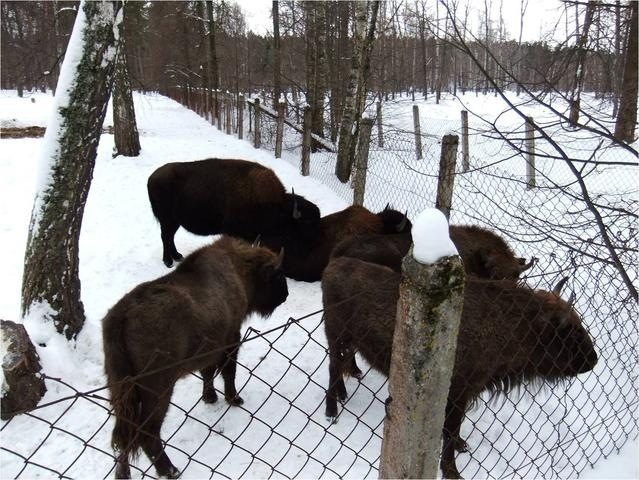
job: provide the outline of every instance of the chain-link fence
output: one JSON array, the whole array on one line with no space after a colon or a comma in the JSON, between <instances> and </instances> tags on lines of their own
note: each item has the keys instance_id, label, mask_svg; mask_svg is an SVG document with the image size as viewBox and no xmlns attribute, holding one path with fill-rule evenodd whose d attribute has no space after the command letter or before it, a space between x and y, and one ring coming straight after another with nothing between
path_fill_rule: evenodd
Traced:
<instances>
[{"instance_id":1,"label":"chain-link fence","mask_svg":"<svg viewBox=\"0 0 639 480\"><path fill-rule=\"evenodd\" d=\"M468 444L468 451L457 453L457 467L465 477L571 477L610 455L637 436L637 305L609 252L612 245L620 263L636 286L638 242L636 228L637 201L636 167L620 166L585 171L585 188L558 160L537 161L537 188L526 189L525 159L517 148L523 141L523 134L514 128L510 143L493 130L474 125L470 141L471 170L456 174L451 223L482 225L506 239L518 255L540 259L526 274L527 285L549 291L563 276L570 276L569 287L576 295L576 307L594 342L600 360L592 371L551 384L528 379L506 396L483 392L462 423L461 436ZM244 330L237 370L238 391L246 403L231 407L222 400L211 406L192 394L202 380L195 373L178 382L161 432L167 453L186 478L377 477L388 390L386 377L359 361L364 376L347 380L348 399L340 409L338 423L328 423L325 417L325 395L328 384L328 354L321 311L302 312L282 325L250 322ZM3 476L21 478L57 476L67 478L113 476L115 457L109 445L113 422L107 387L98 385L93 391L78 391L63 379L46 377L56 399L1 424ZM441 134L460 129L454 121L434 131L429 124L422 127L423 160L416 160L414 135L408 130L385 124L383 148L374 128L369 158L365 205L374 212L388 204L413 216L424 208L434 206ZM334 177L335 154L321 151L311 155L311 175L323 181L348 201L353 197L351 188ZM145 454L132 461L133 476L156 476L155 470ZM604 148L584 148L583 158L590 158L594 150L608 156L628 154L614 147ZM284 151L300 148L300 134L285 134ZM263 117L263 146L270 147L272 122ZM573 150L570 158L581 158ZM601 219L607 238L604 242Z\"/></svg>"}]
</instances>

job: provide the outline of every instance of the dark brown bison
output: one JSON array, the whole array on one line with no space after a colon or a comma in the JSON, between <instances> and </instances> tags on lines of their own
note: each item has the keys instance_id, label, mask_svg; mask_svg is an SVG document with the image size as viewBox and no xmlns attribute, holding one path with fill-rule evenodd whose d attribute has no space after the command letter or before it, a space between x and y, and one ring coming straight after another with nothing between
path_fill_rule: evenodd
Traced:
<instances>
[{"instance_id":1,"label":"dark brown bison","mask_svg":"<svg viewBox=\"0 0 639 480\"><path fill-rule=\"evenodd\" d=\"M277 234L290 235L292 231L301 238L315 238L319 229L320 213L316 205L298 195L286 193L285 188L272 170L251 161L218 159L214 158L192 162L170 163L161 166L150 175L147 185L149 198L153 212L160 224L163 247L163 261L169 268L175 260L182 260L182 255L177 251L174 241L174 235L180 226L197 235L210 235L224 233L251 241L259 235Z\"/></svg>"},{"instance_id":2,"label":"dark brown bison","mask_svg":"<svg viewBox=\"0 0 639 480\"><path fill-rule=\"evenodd\" d=\"M406 215L391 209L387 207L376 215L362 206L351 206L339 211L321 218L319 234L314 238L301 238L297 235L262 236L262 245L266 246L274 251L284 248L287 253L283 264L284 271L287 276L296 280L311 282L320 280L323 271L328 263L332 250L341 241L359 234L410 232L412 226Z\"/></svg>"},{"instance_id":3,"label":"dark brown bison","mask_svg":"<svg viewBox=\"0 0 639 480\"><path fill-rule=\"evenodd\" d=\"M281 267L283 251L277 256L266 248L254 247L241 240L224 236L214 244L202 248L189 255L172 273L136 287L113 306L102 321L106 372L116 419L111 441L117 455L116 478L130 478L129 458L141 447L153 463L159 475L175 478L180 474L163 450L160 431L169 403L175 382L186 373L199 370L203 378L203 399L210 404L218 399L213 384L213 376L220 371L224 380L225 399L232 405L239 405L244 401L238 396L235 385L236 362L239 346L241 324L250 312L267 316L288 297L288 289Z\"/></svg>"},{"instance_id":4,"label":"dark brown bison","mask_svg":"<svg viewBox=\"0 0 639 480\"><path fill-rule=\"evenodd\" d=\"M579 316L572 306L574 296L567 302L559 297L565 278L552 292L530 289L511 280L486 280L469 275L467 279L455 361L448 398L443 432L442 471L446 478L459 478L454 456L455 450L464 451L466 446L460 435L460 426L468 406L483 390L506 393L526 380L542 379L556 381L589 371L596 365L597 357L592 341ZM386 375L389 371L399 289L400 274L385 266L346 257L338 257L331 260L323 275L322 284L325 329L329 353L329 384L326 397L326 416L334 421L337 414L337 401L344 401L347 395L342 374L361 372L354 368L354 354L359 351L372 367Z\"/></svg>"},{"instance_id":5,"label":"dark brown bison","mask_svg":"<svg viewBox=\"0 0 639 480\"><path fill-rule=\"evenodd\" d=\"M532 267L537 259L533 258L528 262L523 258L516 257L509 245L498 235L488 230L476 226L458 225L450 225L450 238L456 246L464 264L465 271L483 278L496 279L517 279L525 271ZM353 237L343 241L333 249L332 256L346 256L387 266L397 272L401 272L401 261L408 251L412 243L412 236L409 232L404 234L386 235L366 234Z\"/></svg>"}]
</instances>

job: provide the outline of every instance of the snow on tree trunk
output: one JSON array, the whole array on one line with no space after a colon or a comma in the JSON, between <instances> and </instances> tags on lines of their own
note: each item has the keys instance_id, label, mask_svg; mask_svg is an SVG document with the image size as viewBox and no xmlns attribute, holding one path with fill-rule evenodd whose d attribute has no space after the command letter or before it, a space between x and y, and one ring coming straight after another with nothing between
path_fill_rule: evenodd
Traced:
<instances>
[{"instance_id":1,"label":"snow on tree trunk","mask_svg":"<svg viewBox=\"0 0 639 480\"><path fill-rule=\"evenodd\" d=\"M121 6L118 2L105 1L91 2L81 3L59 78L53 111L48 123L39 165L39 181L33 207L25 256L21 310L24 317L31 315L29 321L52 323L57 331L65 334L68 339L74 338L82 327L85 317L80 295L79 264L78 248L81 224L94 167L98 143L112 85L114 65L118 40L118 26L122 19Z\"/></svg>"},{"instance_id":2,"label":"snow on tree trunk","mask_svg":"<svg viewBox=\"0 0 639 480\"><path fill-rule=\"evenodd\" d=\"M128 72L128 68L126 59L124 37L121 35L120 43L116 60L113 91L113 112L115 151L115 155L122 155L132 157L138 156L141 148L139 138L131 89Z\"/></svg>"}]
</instances>

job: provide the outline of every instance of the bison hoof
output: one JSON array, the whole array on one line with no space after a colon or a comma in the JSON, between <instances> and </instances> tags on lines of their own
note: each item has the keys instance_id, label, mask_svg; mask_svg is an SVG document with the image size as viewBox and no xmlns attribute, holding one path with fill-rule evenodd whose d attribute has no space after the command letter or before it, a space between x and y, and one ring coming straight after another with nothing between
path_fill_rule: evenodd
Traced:
<instances>
[{"instance_id":1,"label":"bison hoof","mask_svg":"<svg viewBox=\"0 0 639 480\"><path fill-rule=\"evenodd\" d=\"M168 268L172 267L173 263L173 260L171 259L164 259L163 262L166 266Z\"/></svg>"},{"instance_id":2,"label":"bison hoof","mask_svg":"<svg viewBox=\"0 0 639 480\"><path fill-rule=\"evenodd\" d=\"M335 424L338 422L337 416L329 415L327 413L326 418L330 425Z\"/></svg>"},{"instance_id":3,"label":"bison hoof","mask_svg":"<svg viewBox=\"0 0 639 480\"><path fill-rule=\"evenodd\" d=\"M237 395L233 397L227 397L226 400L229 404L235 406L239 406L243 404L244 402L244 400L238 395Z\"/></svg>"},{"instance_id":4,"label":"bison hoof","mask_svg":"<svg viewBox=\"0 0 639 480\"><path fill-rule=\"evenodd\" d=\"M173 259L176 261L181 261L183 259L183 255L178 252L176 252L172 254Z\"/></svg>"},{"instance_id":5,"label":"bison hoof","mask_svg":"<svg viewBox=\"0 0 639 480\"><path fill-rule=\"evenodd\" d=\"M180 477L181 473L176 467L172 466L166 476L166 478L171 479L177 479Z\"/></svg>"},{"instance_id":6,"label":"bison hoof","mask_svg":"<svg viewBox=\"0 0 639 480\"><path fill-rule=\"evenodd\" d=\"M210 404L216 403L218 399L216 392L213 390L211 391L206 391L204 392L202 397L204 402Z\"/></svg>"}]
</instances>

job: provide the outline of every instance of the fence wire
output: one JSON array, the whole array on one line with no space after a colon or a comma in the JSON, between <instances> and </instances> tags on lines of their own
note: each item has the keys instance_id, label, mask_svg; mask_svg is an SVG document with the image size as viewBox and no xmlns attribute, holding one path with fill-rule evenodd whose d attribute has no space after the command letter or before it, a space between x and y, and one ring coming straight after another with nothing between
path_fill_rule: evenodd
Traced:
<instances>
[{"instance_id":1,"label":"fence wire","mask_svg":"<svg viewBox=\"0 0 639 480\"><path fill-rule=\"evenodd\" d=\"M537 163L537 188L526 189L525 160L513 147L519 140L495 142L496 132L475 128L470 138L471 168L467 173L457 166L451 223L480 225L502 235L519 255L540 259L524 280L531 287L549 290L565 275L577 297L576 308L594 340L599 359L595 370L556 384L525 382L518 391L495 397L484 391L466 416L460 431L469 451L457 453L457 466L462 476L488 478L570 478L619 450L626 442L637 437L638 308L610 255L591 210L571 173L559 162L550 161ZM322 313L311 311L261 332L249 325L244 331L237 368L238 391L246 400L243 405L231 407L222 400L212 405L185 393L203 380L194 373L177 383L161 433L167 453L187 478L361 478L377 476L387 394L387 379L358 358L364 377L346 379L349 398L340 408L339 421L333 425L324 418L325 395L328 384L328 355ZM50 477L113 477L115 456L109 445L113 421L107 386L80 392L64 379L44 377L55 399L2 423L1 459L3 476L17 478ZM416 160L414 134L385 124L382 147L374 127L370 148L365 204L372 211L382 210L387 203L413 217L424 208L435 205L441 134L460 127L448 125L437 131L422 129L423 160ZM636 286L639 245L636 228L637 202L636 170L597 168L585 176L620 260ZM339 182L334 175L335 154L320 151L311 156L311 176L323 181L349 202L352 198L351 185ZM134 476L155 477L156 471L143 453L131 462ZM263 115L262 146L273 149L274 123ZM298 133L285 135L284 151L295 151L302 142ZM625 155L616 148L597 149L604 156ZM245 139L250 119L245 115ZM38 432L24 438L22 432Z\"/></svg>"}]
</instances>

